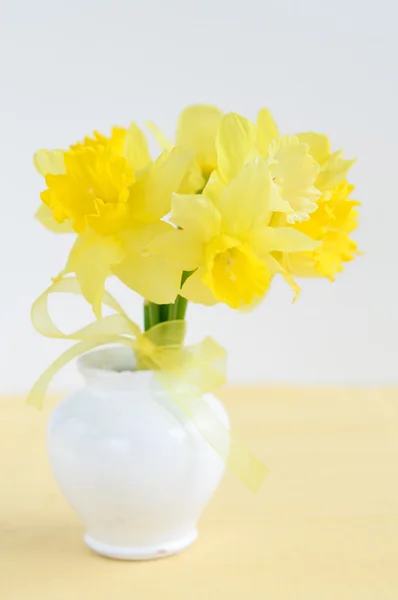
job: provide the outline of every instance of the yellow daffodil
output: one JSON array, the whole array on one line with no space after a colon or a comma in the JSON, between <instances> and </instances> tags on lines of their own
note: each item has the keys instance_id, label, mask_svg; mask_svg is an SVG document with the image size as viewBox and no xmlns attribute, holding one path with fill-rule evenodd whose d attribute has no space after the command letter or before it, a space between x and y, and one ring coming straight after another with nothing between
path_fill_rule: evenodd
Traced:
<instances>
[{"instance_id":1,"label":"yellow daffodil","mask_svg":"<svg viewBox=\"0 0 398 600\"><path fill-rule=\"evenodd\" d=\"M72 226L77 233L84 233L90 227L105 235L113 233L122 227L128 213L129 188L134 180L134 173L124 157L118 155L108 147L99 145L94 147L84 145L64 153L65 174L47 174L46 179L47 189L41 193L42 202L52 209L54 218L57 222L61 223L68 219L72 222Z\"/></svg>"},{"instance_id":2,"label":"yellow daffodil","mask_svg":"<svg viewBox=\"0 0 398 600\"><path fill-rule=\"evenodd\" d=\"M96 131L93 138L86 137L84 142L72 145L68 151L57 150L50 152L43 150L36 153L34 160L36 168L46 179L47 189L42 192L41 197L44 204L52 210L55 222L63 223L68 219L77 233L83 233L89 226L105 236L123 228L125 222L134 214L135 205L129 201L131 187L141 173L152 164L145 137L140 129L133 122L128 130L114 126L109 139ZM49 226L48 218L45 225ZM41 218L40 212L36 217Z\"/></svg>"},{"instance_id":3,"label":"yellow daffodil","mask_svg":"<svg viewBox=\"0 0 398 600\"><path fill-rule=\"evenodd\" d=\"M346 182L347 174L354 161L343 159L341 150L333 153L326 135L311 133L281 136L269 110L261 109L256 124L235 113L223 114L218 108L207 105L193 105L181 112L174 146L153 123L148 124L164 151L152 162L144 134L133 122L128 129L114 127L109 138L97 132L66 150L40 151L35 155L35 166L45 178L47 188L41 193L42 205L35 215L43 225L54 232L79 234L60 277L75 272L85 296L99 316L106 278L112 274L150 301L159 304L172 303L179 292L182 272L194 272L184 282L181 294L187 299L205 304L223 302L234 308L253 307L267 292L274 274L281 273L297 294L299 289L293 276L323 276L332 279L357 252L356 245L348 236L356 226L356 202L348 198L353 188ZM170 210L173 225L163 220Z\"/></svg>"},{"instance_id":4,"label":"yellow daffodil","mask_svg":"<svg viewBox=\"0 0 398 600\"><path fill-rule=\"evenodd\" d=\"M356 160L347 160L342 158L342 150L332 153L329 138L325 135L314 133L302 133L297 136L300 141L308 145L310 154L319 164L320 170L315 184L322 194L318 202L318 209L310 215L309 220L295 225L294 227L319 242L319 246L313 251L280 256L281 264L292 274L303 277L325 277L333 281L336 273L343 271L343 263L351 261L359 253L355 242L348 235L356 228L358 214L356 210L359 203L349 198L354 187L346 181L347 173Z\"/></svg>"},{"instance_id":5,"label":"yellow daffodil","mask_svg":"<svg viewBox=\"0 0 398 600\"><path fill-rule=\"evenodd\" d=\"M357 220L358 214L356 208L360 203L348 198L355 187L343 181L330 193L329 200L321 200L317 211L311 215L311 219L294 227L319 242L319 246L313 251L285 255L283 259L285 268L291 273L300 277L325 277L333 281L336 274L343 270L343 263L353 260L358 253L357 244L348 236L357 226Z\"/></svg>"},{"instance_id":6,"label":"yellow daffodil","mask_svg":"<svg viewBox=\"0 0 398 600\"><path fill-rule=\"evenodd\" d=\"M285 215L286 223L293 223L303 221L309 218L309 214L317 210L317 201L322 193L315 186L320 168L315 159L310 155L307 143L303 142L296 136L280 136L278 129L268 110L263 108L259 113L256 125L243 117L234 113L230 113L222 117L217 134L216 142L217 160L217 171L213 173L210 179L211 191L215 188L215 194L219 193L220 188L233 179L243 166L249 162L256 156L265 161L269 168L272 177L284 202L280 209Z\"/></svg>"},{"instance_id":7,"label":"yellow daffodil","mask_svg":"<svg viewBox=\"0 0 398 600\"><path fill-rule=\"evenodd\" d=\"M232 150L223 157L223 168L234 175L230 182L219 188L219 196L209 181L212 198L207 197L207 187L201 195L174 195L172 201L171 220L178 228L155 239L147 248L148 254L154 256L159 254L168 258L171 263L186 271L195 271L186 281L180 294L189 300L209 305L218 302L223 302L235 309L251 305L266 294L275 273L283 270L271 254L275 251L290 252L315 249L318 244L302 233L290 227L272 228L270 224L274 211L283 210L285 205L273 180L270 167L258 158L243 166L235 176L233 172L236 167L236 153Z\"/></svg>"},{"instance_id":8,"label":"yellow daffodil","mask_svg":"<svg viewBox=\"0 0 398 600\"><path fill-rule=\"evenodd\" d=\"M342 158L343 151L339 150L333 153L331 151L331 145L327 135L310 132L296 135L300 141L308 145L309 152L319 165L320 169L315 184L318 190L322 191L322 198L326 200L330 197L330 192L333 190L346 179L349 170L355 162L355 159L348 160Z\"/></svg>"},{"instance_id":9,"label":"yellow daffodil","mask_svg":"<svg viewBox=\"0 0 398 600\"><path fill-rule=\"evenodd\" d=\"M176 145L185 150L193 152L194 158L181 185L179 192L184 194L195 193L203 189L211 174L217 167L217 157L215 144L216 136L222 113L218 108L210 105L192 105L182 111L179 117L176 136ZM170 150L173 145L154 123L148 122L147 124L162 149Z\"/></svg>"},{"instance_id":10,"label":"yellow daffodil","mask_svg":"<svg viewBox=\"0 0 398 600\"><path fill-rule=\"evenodd\" d=\"M106 277L112 273L116 275L127 285L151 301L158 303L173 302L179 290L182 272L162 257L146 259L142 252L143 248L153 237L170 229L171 225L159 221L170 209L171 194L179 188L193 156L178 148L165 152L153 163L149 154L145 137L139 128L133 123L128 130L114 128L110 139L97 133L66 151L39 151L35 157L35 164L40 173L45 176L47 187L41 194L45 209L40 209L36 215L43 224L54 231L74 231L79 234L66 266L59 276L74 272L80 282L83 293L98 316Z\"/></svg>"},{"instance_id":11,"label":"yellow daffodil","mask_svg":"<svg viewBox=\"0 0 398 600\"><path fill-rule=\"evenodd\" d=\"M84 141L71 146L72 150L78 149L82 147L88 147L95 148L99 146L103 147L107 147L113 150L117 155L123 155L125 146L126 133L126 129L121 127L116 126L112 128L111 135L107 137L97 131L93 131L93 137L85 136ZM149 156L147 152L145 152L145 140L142 146L142 150L149 162ZM136 134L140 135L135 126L133 124Z\"/></svg>"},{"instance_id":12,"label":"yellow daffodil","mask_svg":"<svg viewBox=\"0 0 398 600\"><path fill-rule=\"evenodd\" d=\"M231 181L245 164L257 156L267 161L273 178L279 187L281 196L286 202L284 210L288 224L305 220L317 207L316 203L322 192L314 186L320 168L317 162L308 152L308 145L295 136L280 136L278 129L268 110L263 108L259 113L256 125L238 114L230 113L223 116L221 111L215 107L206 105L194 105L184 110L180 115L177 129L176 144L183 148L194 152L195 161L190 167L179 191L185 194L201 191L210 178L213 187L221 187ZM162 148L171 148L172 144L153 123L148 123Z\"/></svg>"}]
</instances>

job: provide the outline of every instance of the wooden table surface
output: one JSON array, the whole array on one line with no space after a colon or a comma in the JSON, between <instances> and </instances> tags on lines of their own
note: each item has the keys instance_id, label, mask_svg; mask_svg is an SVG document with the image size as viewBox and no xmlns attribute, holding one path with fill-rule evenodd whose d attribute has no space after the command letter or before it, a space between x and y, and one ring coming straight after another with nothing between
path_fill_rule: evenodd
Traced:
<instances>
[{"instance_id":1,"label":"wooden table surface","mask_svg":"<svg viewBox=\"0 0 398 600\"><path fill-rule=\"evenodd\" d=\"M191 549L178 556L151 562L118 562L96 556L83 545L81 526L59 492L52 478L45 454L44 431L50 405L42 414L25 406L20 398L0 397L0 599L5 600L224 600L398 600L398 390L365 390L230 388L221 393L238 433L271 470L261 491L254 495L231 474L227 475L201 521L199 539Z\"/></svg>"}]
</instances>

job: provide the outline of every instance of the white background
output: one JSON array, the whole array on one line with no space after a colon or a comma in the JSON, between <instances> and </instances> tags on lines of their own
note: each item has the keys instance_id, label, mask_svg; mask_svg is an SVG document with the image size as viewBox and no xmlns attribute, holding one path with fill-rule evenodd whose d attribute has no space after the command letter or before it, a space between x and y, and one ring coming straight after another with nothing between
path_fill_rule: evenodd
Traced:
<instances>
[{"instance_id":1,"label":"white background","mask_svg":"<svg viewBox=\"0 0 398 600\"><path fill-rule=\"evenodd\" d=\"M214 309L191 307L189 314L191 340L209 333L229 349L230 381L275 383L389 385L397 383L398 303L397 233L398 221L398 162L397 9L394 0L244 0L142 0L67 0L2 0L0 31L0 151L1 228L0 239L0 391L24 391L55 356L67 346L62 342L45 340L33 331L29 318L30 305L64 264L71 238L53 236L32 219L43 183L33 168L31 158L36 149L67 146L95 128L107 133L112 124L127 125L132 118L140 123L152 118L172 136L179 111L189 103L209 102L254 118L259 107L270 106L283 133L313 129L330 134L334 148L345 147L347 157L359 156L351 177L356 186L355 197L363 202L360 227L356 237L365 255L349 265L334 285L322 280L302 281L303 294L294 307L291 303L291 291L281 282L276 282L267 300L253 314L239 315L222 306ZM66 328L89 317L91 312L75 301L72 307L61 301L55 313ZM140 316L140 299L112 282L111 287L136 319ZM74 369L69 368L57 380L58 389L76 384Z\"/></svg>"}]
</instances>

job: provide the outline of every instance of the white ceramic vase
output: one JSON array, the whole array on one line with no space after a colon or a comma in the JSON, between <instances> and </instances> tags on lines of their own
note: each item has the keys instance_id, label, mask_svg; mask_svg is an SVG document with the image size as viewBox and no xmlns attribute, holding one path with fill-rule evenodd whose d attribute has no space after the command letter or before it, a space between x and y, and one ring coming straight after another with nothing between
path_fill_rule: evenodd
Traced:
<instances>
[{"instance_id":1,"label":"white ceramic vase","mask_svg":"<svg viewBox=\"0 0 398 600\"><path fill-rule=\"evenodd\" d=\"M197 522L210 498L219 485L225 466L223 461L202 437L193 425L161 388L152 371L135 371L133 353L126 347L99 350L83 356L78 362L78 367L85 380L85 388L64 399L53 411L48 427L48 449L50 461L55 477L66 498L84 523L86 544L97 553L120 559L151 559L178 553L193 543L197 536ZM210 394L204 397L224 425L229 426L228 417L220 401Z\"/></svg>"}]
</instances>

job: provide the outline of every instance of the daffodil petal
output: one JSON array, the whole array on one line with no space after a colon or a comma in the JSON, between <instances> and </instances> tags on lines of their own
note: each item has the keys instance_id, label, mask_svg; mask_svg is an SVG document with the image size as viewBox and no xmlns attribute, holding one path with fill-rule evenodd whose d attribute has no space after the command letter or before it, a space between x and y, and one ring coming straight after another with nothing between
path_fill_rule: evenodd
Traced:
<instances>
[{"instance_id":1,"label":"daffodil petal","mask_svg":"<svg viewBox=\"0 0 398 600\"><path fill-rule=\"evenodd\" d=\"M262 158L266 158L269 154L269 145L280 136L278 128L268 109L264 108L258 113L257 122L257 141L259 154Z\"/></svg>"},{"instance_id":2,"label":"daffodil petal","mask_svg":"<svg viewBox=\"0 0 398 600\"><path fill-rule=\"evenodd\" d=\"M97 131L94 131L92 137L88 136L85 137L83 142L79 142L70 146L71 151L89 147L96 149L100 146L109 148L116 154L119 156L123 155L124 142L126 131L126 129L118 126L114 126L111 131L111 135L107 136Z\"/></svg>"},{"instance_id":3,"label":"daffodil petal","mask_svg":"<svg viewBox=\"0 0 398 600\"><path fill-rule=\"evenodd\" d=\"M329 139L326 135L313 132L306 132L297 134L297 138L302 142L308 145L310 155L321 165L324 163L330 154L331 150L331 147Z\"/></svg>"},{"instance_id":4,"label":"daffodil petal","mask_svg":"<svg viewBox=\"0 0 398 600\"><path fill-rule=\"evenodd\" d=\"M307 144L300 142L298 138L293 136L284 136L270 145L270 155L273 161L270 167L275 183L280 186L282 198L291 205L291 212L287 218L289 223L306 220L310 214L317 209L317 201L322 193L314 185L319 172L319 165L309 153Z\"/></svg>"},{"instance_id":5,"label":"daffodil petal","mask_svg":"<svg viewBox=\"0 0 398 600\"><path fill-rule=\"evenodd\" d=\"M217 167L217 158L215 142L218 127L223 113L216 106L202 105L194 105L186 108L180 115L177 128L176 143L183 148L194 152L195 159L204 173L208 175Z\"/></svg>"},{"instance_id":6,"label":"daffodil petal","mask_svg":"<svg viewBox=\"0 0 398 600\"><path fill-rule=\"evenodd\" d=\"M151 132L159 146L163 150L170 150L173 148L173 144L171 141L162 131L156 124L148 120L145 124Z\"/></svg>"},{"instance_id":7,"label":"daffodil petal","mask_svg":"<svg viewBox=\"0 0 398 600\"><path fill-rule=\"evenodd\" d=\"M129 227L120 232L119 237L121 240L124 248L127 255L136 254L144 254L147 247L150 242L159 236L161 236L171 231L175 231L175 228L170 224L164 221L159 220L151 223L144 223L137 221L132 221Z\"/></svg>"},{"instance_id":8,"label":"daffodil petal","mask_svg":"<svg viewBox=\"0 0 398 600\"><path fill-rule=\"evenodd\" d=\"M242 313L248 313L250 312L259 306L263 300L264 300L265 296L256 296L252 301L251 303L242 306L237 310Z\"/></svg>"},{"instance_id":9,"label":"daffodil petal","mask_svg":"<svg viewBox=\"0 0 398 600\"><path fill-rule=\"evenodd\" d=\"M216 139L216 144L218 164L218 170L222 180L228 182L234 178L239 172L247 161L254 157L256 138L256 128L254 124L240 115L233 113L228 113L222 117L219 127Z\"/></svg>"},{"instance_id":10,"label":"daffodil petal","mask_svg":"<svg viewBox=\"0 0 398 600\"><path fill-rule=\"evenodd\" d=\"M101 314L102 300L104 292L106 279L111 273L111 266L116 264L123 259L123 250L120 241L114 237L104 237L90 233L78 236L71 251L65 268L62 272L59 277L69 273L75 273L77 279L81 287L82 293L85 298L93 307L94 312L97 318L101 318Z\"/></svg>"},{"instance_id":11,"label":"daffodil petal","mask_svg":"<svg viewBox=\"0 0 398 600\"><path fill-rule=\"evenodd\" d=\"M295 276L301 278L314 278L322 276L315 270L315 263L314 256L312 252L304 252L302 253L292 253L289 257L289 270L292 277Z\"/></svg>"},{"instance_id":12,"label":"daffodil petal","mask_svg":"<svg viewBox=\"0 0 398 600\"><path fill-rule=\"evenodd\" d=\"M182 194L193 194L197 193L202 190L205 184L205 180L202 174L202 171L198 163L193 159L188 167L179 189L178 192Z\"/></svg>"},{"instance_id":13,"label":"daffodil petal","mask_svg":"<svg viewBox=\"0 0 398 600\"><path fill-rule=\"evenodd\" d=\"M342 158L342 149L329 156L329 158L325 161L317 178L316 183L317 188L323 192L332 190L340 184L346 179L348 171L354 164L356 159L348 160Z\"/></svg>"},{"instance_id":14,"label":"daffodil petal","mask_svg":"<svg viewBox=\"0 0 398 600\"><path fill-rule=\"evenodd\" d=\"M182 271L173 265L163 257L159 256L153 256L145 257L138 255L129 255L127 259L113 269L114 274L127 286L149 301L159 304L168 304L174 302L180 290Z\"/></svg>"},{"instance_id":15,"label":"daffodil petal","mask_svg":"<svg viewBox=\"0 0 398 600\"><path fill-rule=\"evenodd\" d=\"M282 189L275 183L272 177L269 184L269 212L266 213L266 218L261 221L265 224L269 222L270 213L282 213L290 216L292 213L292 208L289 202L283 199L282 193Z\"/></svg>"},{"instance_id":16,"label":"daffodil petal","mask_svg":"<svg viewBox=\"0 0 398 600\"><path fill-rule=\"evenodd\" d=\"M268 166L261 160L256 159L244 167L236 178L231 181L223 190L217 201L216 205L221 214L222 222L222 229L224 233L233 236L246 236L247 232L258 219L265 218L270 212L270 202L272 190L272 181L270 172Z\"/></svg>"},{"instance_id":17,"label":"daffodil petal","mask_svg":"<svg viewBox=\"0 0 398 600\"><path fill-rule=\"evenodd\" d=\"M175 230L172 226L162 220L147 224L136 222L129 228L119 234L125 254L124 259L112 268L113 273L127 286L148 300L160 304L172 303L178 294L180 287L182 271L163 256L150 256L147 250L148 245L159 236Z\"/></svg>"},{"instance_id":18,"label":"daffodil petal","mask_svg":"<svg viewBox=\"0 0 398 600\"><path fill-rule=\"evenodd\" d=\"M150 255L161 256L174 266L185 271L190 271L199 267L204 261L204 246L202 241L192 236L187 232L182 230L172 229L166 233L155 238L148 244L144 251Z\"/></svg>"},{"instance_id":19,"label":"daffodil petal","mask_svg":"<svg viewBox=\"0 0 398 600\"><path fill-rule=\"evenodd\" d=\"M56 150L50 151L44 150L40 150L35 153L33 160L37 171L44 177L49 174L56 175L60 175L64 174L66 170L64 162L64 158L65 150Z\"/></svg>"},{"instance_id":20,"label":"daffodil petal","mask_svg":"<svg viewBox=\"0 0 398 600\"><path fill-rule=\"evenodd\" d=\"M188 195L174 194L172 199L171 208L171 221L199 241L205 242L209 241L220 233L220 229L221 217L220 213L211 201L205 195Z\"/></svg>"},{"instance_id":21,"label":"daffodil petal","mask_svg":"<svg viewBox=\"0 0 398 600\"><path fill-rule=\"evenodd\" d=\"M312 214L310 219L303 223L295 225L297 229L314 239L321 240L319 245L313 252L303 252L285 255L288 259L287 264L290 271L300 277L325 277L333 281L335 274L343 270L343 263L351 261L359 253L355 243L348 235L356 228L358 214L356 210L357 202L348 198L355 187L344 181L330 192L328 200L320 200L318 210Z\"/></svg>"},{"instance_id":22,"label":"daffodil petal","mask_svg":"<svg viewBox=\"0 0 398 600\"><path fill-rule=\"evenodd\" d=\"M290 227L269 227L265 226L255 228L250 231L248 241L259 255L275 251L288 252L292 252L313 251L319 246L319 242L315 241L303 233Z\"/></svg>"},{"instance_id":23,"label":"daffodil petal","mask_svg":"<svg viewBox=\"0 0 398 600\"><path fill-rule=\"evenodd\" d=\"M151 163L151 159L148 148L147 141L143 132L133 121L125 134L124 143L124 155L131 168L136 172L143 170Z\"/></svg>"},{"instance_id":24,"label":"daffodil petal","mask_svg":"<svg viewBox=\"0 0 398 600\"><path fill-rule=\"evenodd\" d=\"M336 273L343 271L344 267L343 263L352 261L358 253L357 244L344 233L336 232L330 232L325 237L318 251L313 252L314 263L314 267L318 276L325 277L334 282Z\"/></svg>"},{"instance_id":25,"label":"daffodil petal","mask_svg":"<svg viewBox=\"0 0 398 600\"><path fill-rule=\"evenodd\" d=\"M41 204L35 214L35 218L47 229L55 233L74 233L71 221L67 220L61 223L58 222L54 219L53 212L47 205Z\"/></svg>"},{"instance_id":26,"label":"daffodil petal","mask_svg":"<svg viewBox=\"0 0 398 600\"><path fill-rule=\"evenodd\" d=\"M217 171L213 171L208 180L207 184L203 190L203 194L214 202L216 203L218 199L226 185L226 183L222 181L218 172Z\"/></svg>"},{"instance_id":27,"label":"daffodil petal","mask_svg":"<svg viewBox=\"0 0 398 600\"><path fill-rule=\"evenodd\" d=\"M207 285L203 281L203 276L205 276L205 269L199 267L185 282L180 293L180 294L188 300L192 302L202 304L206 306L212 306L218 302Z\"/></svg>"},{"instance_id":28,"label":"daffodil petal","mask_svg":"<svg viewBox=\"0 0 398 600\"><path fill-rule=\"evenodd\" d=\"M192 160L192 154L175 147L171 152L165 152L148 168L131 188L130 192L129 203L131 208L132 216L142 221L151 222L161 218L169 212L172 194L179 189L189 166Z\"/></svg>"},{"instance_id":29,"label":"daffodil petal","mask_svg":"<svg viewBox=\"0 0 398 600\"><path fill-rule=\"evenodd\" d=\"M283 278L290 287L294 293L293 302L297 302L296 301L300 295L301 289L296 282L293 275L290 270L285 268L279 261L269 254L267 254L264 258L272 278L277 274L281 274ZM286 254L281 255L284 257L290 256ZM293 258L298 255L292 254Z\"/></svg>"}]
</instances>

